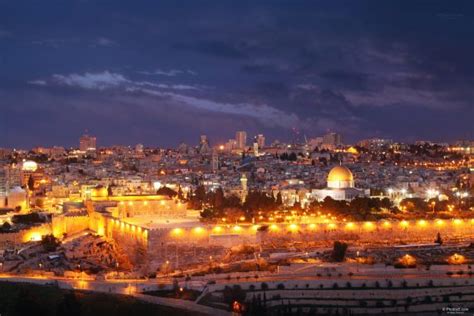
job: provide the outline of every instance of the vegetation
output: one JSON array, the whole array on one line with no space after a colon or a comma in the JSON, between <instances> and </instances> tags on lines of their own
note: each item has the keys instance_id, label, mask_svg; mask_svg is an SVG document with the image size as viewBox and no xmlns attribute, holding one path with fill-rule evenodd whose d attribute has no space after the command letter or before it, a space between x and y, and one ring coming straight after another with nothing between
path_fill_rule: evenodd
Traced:
<instances>
[{"instance_id":1,"label":"vegetation","mask_svg":"<svg viewBox=\"0 0 474 316\"><path fill-rule=\"evenodd\" d=\"M159 188L156 193L157 195L161 195L170 197L170 198L175 196L179 193L169 188L165 186Z\"/></svg>"},{"instance_id":2,"label":"vegetation","mask_svg":"<svg viewBox=\"0 0 474 316\"><path fill-rule=\"evenodd\" d=\"M223 291L223 298L225 303L228 304L229 308L232 308L234 302L244 303L246 296L246 292L238 285L234 285L231 287L226 285Z\"/></svg>"},{"instance_id":3,"label":"vegetation","mask_svg":"<svg viewBox=\"0 0 474 316\"><path fill-rule=\"evenodd\" d=\"M182 311L162 306L145 303L130 297L118 295L114 295L85 292L78 292L67 290L62 290L52 286L42 286L31 284L0 282L0 314L5 315L17 316L28 315L45 316L49 315L66 316L79 316L112 315L116 316L135 315L189 315L189 313Z\"/></svg>"},{"instance_id":4,"label":"vegetation","mask_svg":"<svg viewBox=\"0 0 474 316\"><path fill-rule=\"evenodd\" d=\"M33 224L42 223L45 221L38 213L28 213L30 214L19 215L21 214L14 215L12 218L12 222L15 224L25 224L29 225Z\"/></svg>"},{"instance_id":5,"label":"vegetation","mask_svg":"<svg viewBox=\"0 0 474 316\"><path fill-rule=\"evenodd\" d=\"M335 241L333 246L333 250L331 255L331 259L336 262L340 262L344 261L345 256L348 246L346 243Z\"/></svg>"},{"instance_id":6,"label":"vegetation","mask_svg":"<svg viewBox=\"0 0 474 316\"><path fill-rule=\"evenodd\" d=\"M51 234L50 235L46 235L42 236L41 244L46 252L51 252L56 251L60 244L60 241Z\"/></svg>"}]
</instances>

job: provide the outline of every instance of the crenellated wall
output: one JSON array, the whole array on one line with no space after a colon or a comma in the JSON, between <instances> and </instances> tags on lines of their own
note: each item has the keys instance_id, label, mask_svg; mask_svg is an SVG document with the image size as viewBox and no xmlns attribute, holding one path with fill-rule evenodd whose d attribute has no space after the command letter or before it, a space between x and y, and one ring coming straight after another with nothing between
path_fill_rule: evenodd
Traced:
<instances>
[{"instance_id":1,"label":"crenellated wall","mask_svg":"<svg viewBox=\"0 0 474 316\"><path fill-rule=\"evenodd\" d=\"M58 238L64 237L64 234L70 235L75 234L88 229L90 224L90 219L88 215L79 215L75 216L67 215L54 215L52 218L52 225L53 235Z\"/></svg>"}]
</instances>

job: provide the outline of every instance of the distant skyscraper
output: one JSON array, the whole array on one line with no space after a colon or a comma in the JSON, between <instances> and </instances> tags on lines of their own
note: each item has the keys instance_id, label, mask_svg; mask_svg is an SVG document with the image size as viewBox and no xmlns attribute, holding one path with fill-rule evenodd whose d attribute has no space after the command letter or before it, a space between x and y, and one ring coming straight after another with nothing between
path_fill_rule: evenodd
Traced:
<instances>
[{"instance_id":1,"label":"distant skyscraper","mask_svg":"<svg viewBox=\"0 0 474 316\"><path fill-rule=\"evenodd\" d=\"M224 145L224 150L228 152L229 152L236 148L237 147L237 143L235 139L229 139Z\"/></svg>"},{"instance_id":2,"label":"distant skyscraper","mask_svg":"<svg viewBox=\"0 0 474 316\"><path fill-rule=\"evenodd\" d=\"M209 144L208 142L207 135L201 135L200 138L200 143L201 145L206 144L208 145Z\"/></svg>"},{"instance_id":3,"label":"distant skyscraper","mask_svg":"<svg viewBox=\"0 0 474 316\"><path fill-rule=\"evenodd\" d=\"M140 154L143 153L144 149L144 145L142 144L137 144L135 147L135 149L136 153Z\"/></svg>"},{"instance_id":4,"label":"distant skyscraper","mask_svg":"<svg viewBox=\"0 0 474 316\"><path fill-rule=\"evenodd\" d=\"M0 207L5 207L6 205L6 198L8 195L8 176L7 169L5 166L4 168L0 168Z\"/></svg>"},{"instance_id":5,"label":"distant skyscraper","mask_svg":"<svg viewBox=\"0 0 474 316\"><path fill-rule=\"evenodd\" d=\"M256 138L257 143L259 148L264 148L265 144L265 138L263 134L258 134Z\"/></svg>"},{"instance_id":6,"label":"distant skyscraper","mask_svg":"<svg viewBox=\"0 0 474 316\"><path fill-rule=\"evenodd\" d=\"M342 138L341 134L336 133L332 132L333 133L329 133L323 136L323 145L338 147L336 146L342 145Z\"/></svg>"},{"instance_id":7,"label":"distant skyscraper","mask_svg":"<svg viewBox=\"0 0 474 316\"><path fill-rule=\"evenodd\" d=\"M236 134L236 144L238 149L244 149L246 148L247 138L247 133L244 131L237 131Z\"/></svg>"},{"instance_id":8,"label":"distant skyscraper","mask_svg":"<svg viewBox=\"0 0 474 316\"><path fill-rule=\"evenodd\" d=\"M199 148L199 152L203 154L209 152L210 148L208 139L206 135L201 135L200 138Z\"/></svg>"},{"instance_id":9,"label":"distant skyscraper","mask_svg":"<svg viewBox=\"0 0 474 316\"><path fill-rule=\"evenodd\" d=\"M95 151L96 149L96 137L85 134L80 139L80 145L79 147L80 151Z\"/></svg>"}]
</instances>

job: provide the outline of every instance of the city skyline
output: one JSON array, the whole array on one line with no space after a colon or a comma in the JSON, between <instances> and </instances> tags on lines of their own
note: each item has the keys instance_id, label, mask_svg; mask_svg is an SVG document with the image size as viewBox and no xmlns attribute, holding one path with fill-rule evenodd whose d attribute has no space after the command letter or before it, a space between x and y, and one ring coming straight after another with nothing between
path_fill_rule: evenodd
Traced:
<instances>
[{"instance_id":1,"label":"city skyline","mask_svg":"<svg viewBox=\"0 0 474 316\"><path fill-rule=\"evenodd\" d=\"M402 141L426 140L448 142L473 138L472 119L474 111L470 86L474 80L472 32L473 3L461 1L456 8L440 1L409 3L364 1L356 5L348 2L290 4L284 1L257 5L203 2L197 3L188 2L178 9L171 0L155 4L140 2L130 4L98 4L87 1L41 4L0 3L0 109L0 147L75 146L79 136L87 129L100 140L99 145L143 143L150 146L174 147L181 142L194 144L199 135L206 133L213 143L224 142L240 129L250 135L264 134L268 140L292 141L296 130L309 138L331 131L343 134L348 143L371 137L389 138Z\"/></svg>"}]
</instances>

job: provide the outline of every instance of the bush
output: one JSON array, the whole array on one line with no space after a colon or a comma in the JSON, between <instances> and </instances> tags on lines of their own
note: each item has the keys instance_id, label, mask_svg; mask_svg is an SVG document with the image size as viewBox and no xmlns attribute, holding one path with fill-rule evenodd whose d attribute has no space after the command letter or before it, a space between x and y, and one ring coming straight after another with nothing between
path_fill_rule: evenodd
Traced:
<instances>
[{"instance_id":1,"label":"bush","mask_svg":"<svg viewBox=\"0 0 474 316\"><path fill-rule=\"evenodd\" d=\"M238 285L233 285L232 287L226 286L225 287L223 291L223 296L224 302L228 304L229 307L232 307L232 304L236 301L240 303L244 302L246 295L245 291Z\"/></svg>"},{"instance_id":2,"label":"bush","mask_svg":"<svg viewBox=\"0 0 474 316\"><path fill-rule=\"evenodd\" d=\"M333 250L331 255L331 259L336 262L340 262L344 261L345 256L348 246L346 243L335 241L333 246Z\"/></svg>"},{"instance_id":3,"label":"bush","mask_svg":"<svg viewBox=\"0 0 474 316\"><path fill-rule=\"evenodd\" d=\"M42 238L41 243L43 247L46 252L51 252L56 251L56 250L60 244L60 241L51 234L49 235L44 235Z\"/></svg>"},{"instance_id":4,"label":"bush","mask_svg":"<svg viewBox=\"0 0 474 316\"><path fill-rule=\"evenodd\" d=\"M12 218L12 222L16 224L30 224L43 223L44 221L38 213L28 213L30 214L18 215L14 215Z\"/></svg>"}]
</instances>

